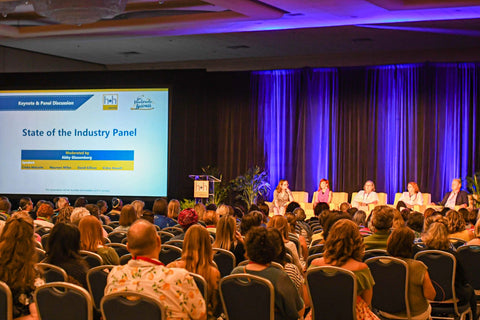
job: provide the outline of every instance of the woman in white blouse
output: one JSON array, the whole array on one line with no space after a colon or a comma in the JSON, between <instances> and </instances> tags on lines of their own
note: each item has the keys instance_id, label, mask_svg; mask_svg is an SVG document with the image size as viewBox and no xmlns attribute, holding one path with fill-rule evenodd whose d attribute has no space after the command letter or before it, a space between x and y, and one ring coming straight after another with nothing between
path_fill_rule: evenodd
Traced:
<instances>
[{"instance_id":1,"label":"woman in white blouse","mask_svg":"<svg viewBox=\"0 0 480 320\"><path fill-rule=\"evenodd\" d=\"M397 208L401 207L406 208L412 208L416 205L422 206L423 204L423 197L419 189L418 185L414 182L409 182L407 186L407 192L402 193L402 195L397 204Z\"/></svg>"}]
</instances>

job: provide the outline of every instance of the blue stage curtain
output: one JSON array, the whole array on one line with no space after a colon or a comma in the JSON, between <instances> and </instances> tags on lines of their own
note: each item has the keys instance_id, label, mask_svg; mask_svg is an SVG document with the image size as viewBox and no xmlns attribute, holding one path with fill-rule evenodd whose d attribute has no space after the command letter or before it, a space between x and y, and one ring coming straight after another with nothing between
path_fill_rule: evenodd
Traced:
<instances>
[{"instance_id":1,"label":"blue stage curtain","mask_svg":"<svg viewBox=\"0 0 480 320\"><path fill-rule=\"evenodd\" d=\"M254 102L258 114L259 136L263 141L266 163L273 188L283 178L289 179L292 190L304 190L310 192L310 199L321 178L329 178L334 191L352 192L361 189L365 180L370 179L375 181L378 192L388 192L389 203L393 202L395 193L405 191L409 181L416 181L423 192L432 193L432 200L437 201L450 189L451 180L456 177L464 178L478 170L478 143L476 125L478 120L477 105L478 64L466 63L445 64L412 64L354 68L285 70L252 72Z\"/></svg>"}]
</instances>

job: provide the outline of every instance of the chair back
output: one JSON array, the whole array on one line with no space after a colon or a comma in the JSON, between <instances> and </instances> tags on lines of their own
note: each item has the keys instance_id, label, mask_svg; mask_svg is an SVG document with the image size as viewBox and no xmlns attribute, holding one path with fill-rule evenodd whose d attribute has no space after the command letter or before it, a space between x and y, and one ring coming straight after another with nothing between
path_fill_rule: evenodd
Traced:
<instances>
[{"instance_id":1,"label":"chair back","mask_svg":"<svg viewBox=\"0 0 480 320\"><path fill-rule=\"evenodd\" d=\"M46 253L43 249L36 247L35 246L35 250L37 258L37 262L40 262L45 259L46 255Z\"/></svg>"},{"instance_id":2,"label":"chair back","mask_svg":"<svg viewBox=\"0 0 480 320\"><path fill-rule=\"evenodd\" d=\"M108 233L106 234L113 232L114 230L115 229L108 225L102 225L103 229Z\"/></svg>"},{"instance_id":3,"label":"chair back","mask_svg":"<svg viewBox=\"0 0 480 320\"><path fill-rule=\"evenodd\" d=\"M357 290L356 277L353 272L338 267L328 266L309 268L306 274L306 280L310 299L312 307L312 320L324 319L349 320L356 320L356 311L355 311L357 295Z\"/></svg>"},{"instance_id":4,"label":"chair back","mask_svg":"<svg viewBox=\"0 0 480 320\"><path fill-rule=\"evenodd\" d=\"M274 288L271 282L265 278L245 273L243 274L237 274L229 275L221 279L219 285L219 291L224 311L227 316L227 319L232 320L258 319L267 320L274 320Z\"/></svg>"},{"instance_id":5,"label":"chair back","mask_svg":"<svg viewBox=\"0 0 480 320\"><path fill-rule=\"evenodd\" d=\"M406 262L400 259L392 257L373 257L365 261L369 268L375 281L375 289L373 290L372 307L382 312L385 312L390 314L401 313L406 313L408 319L410 316L410 310L408 300L408 266Z\"/></svg>"},{"instance_id":6,"label":"chair back","mask_svg":"<svg viewBox=\"0 0 480 320\"><path fill-rule=\"evenodd\" d=\"M315 254L319 253L323 253L324 249L324 244L319 244L315 245L312 245L308 250L308 254L309 256Z\"/></svg>"},{"instance_id":7,"label":"chair back","mask_svg":"<svg viewBox=\"0 0 480 320\"><path fill-rule=\"evenodd\" d=\"M100 304L101 308L102 316L104 320L130 320L135 319L158 320L162 320L166 318L164 308L159 300L147 295L136 292L123 291L105 295L102 299Z\"/></svg>"},{"instance_id":8,"label":"chair back","mask_svg":"<svg viewBox=\"0 0 480 320\"><path fill-rule=\"evenodd\" d=\"M46 263L36 263L35 265L37 269L39 269L43 274L45 278L45 282L47 283L56 282L67 282L68 280L68 276L65 270L62 268L55 265L50 264Z\"/></svg>"},{"instance_id":9,"label":"chair back","mask_svg":"<svg viewBox=\"0 0 480 320\"><path fill-rule=\"evenodd\" d=\"M308 202L308 192L304 191L292 191L292 195L294 199L294 201L300 203L304 203Z\"/></svg>"},{"instance_id":10,"label":"chair back","mask_svg":"<svg viewBox=\"0 0 480 320\"><path fill-rule=\"evenodd\" d=\"M176 236L185 232L184 231L182 228L173 226L174 227L167 227L162 229L161 231L163 231L174 234L174 236Z\"/></svg>"},{"instance_id":11,"label":"chair back","mask_svg":"<svg viewBox=\"0 0 480 320\"><path fill-rule=\"evenodd\" d=\"M429 275L435 288L436 294L435 301L443 301L456 298L454 289L456 266L456 258L450 253L438 250L425 250L419 252L415 255L415 259L423 262L427 266Z\"/></svg>"},{"instance_id":12,"label":"chair back","mask_svg":"<svg viewBox=\"0 0 480 320\"><path fill-rule=\"evenodd\" d=\"M365 261L371 258L375 257L384 256L388 256L388 254L386 250L382 249L373 249L369 250L366 250L364 254L363 261Z\"/></svg>"},{"instance_id":13,"label":"chair back","mask_svg":"<svg viewBox=\"0 0 480 320\"><path fill-rule=\"evenodd\" d=\"M182 249L178 248L178 247L166 244L165 244L161 246L161 251L159 255L159 261L160 261L166 265L180 258L181 258L182 253Z\"/></svg>"},{"instance_id":14,"label":"chair back","mask_svg":"<svg viewBox=\"0 0 480 320\"><path fill-rule=\"evenodd\" d=\"M2 281L0 281L0 319L11 320L13 319L13 305L12 294L10 289L8 285Z\"/></svg>"},{"instance_id":15,"label":"chair back","mask_svg":"<svg viewBox=\"0 0 480 320\"><path fill-rule=\"evenodd\" d=\"M106 243L105 246L113 248L116 252L119 257L120 257L126 254L129 254L129 252L126 245L125 244L117 243Z\"/></svg>"},{"instance_id":16,"label":"chair back","mask_svg":"<svg viewBox=\"0 0 480 320\"><path fill-rule=\"evenodd\" d=\"M93 299L93 304L96 310L100 312L100 302L104 295L104 291L107 283L108 274L114 266L110 265L103 265L105 266L100 266L92 268L88 271L86 277L88 288L88 290L91 295Z\"/></svg>"},{"instance_id":17,"label":"chair back","mask_svg":"<svg viewBox=\"0 0 480 320\"><path fill-rule=\"evenodd\" d=\"M298 236L296 234L289 232L288 236L289 240L290 241L294 243L296 247L298 253L302 252L301 251L301 248Z\"/></svg>"},{"instance_id":18,"label":"chair back","mask_svg":"<svg viewBox=\"0 0 480 320\"><path fill-rule=\"evenodd\" d=\"M312 261L318 258L319 258L323 257L323 253L318 253L310 255L309 255L306 262L307 268L311 265Z\"/></svg>"},{"instance_id":19,"label":"chair back","mask_svg":"<svg viewBox=\"0 0 480 320\"><path fill-rule=\"evenodd\" d=\"M387 193L379 192L378 191L377 195L379 199L377 206L378 205L386 205L387 203L388 197Z\"/></svg>"},{"instance_id":20,"label":"chair back","mask_svg":"<svg viewBox=\"0 0 480 320\"><path fill-rule=\"evenodd\" d=\"M213 259L217 265L221 275L221 277L224 277L230 274L235 267L236 265L236 260L235 255L231 252L227 250L218 248L214 248L213 250L214 254Z\"/></svg>"},{"instance_id":21,"label":"chair back","mask_svg":"<svg viewBox=\"0 0 480 320\"><path fill-rule=\"evenodd\" d=\"M123 240L127 237L127 233L122 231L115 231L110 233L109 233L107 237L111 242L112 243L122 243L122 239Z\"/></svg>"},{"instance_id":22,"label":"chair back","mask_svg":"<svg viewBox=\"0 0 480 320\"><path fill-rule=\"evenodd\" d=\"M129 252L128 254L126 254L120 257L120 265L124 265L128 263L128 260L129 262L132 258L132 256Z\"/></svg>"},{"instance_id":23,"label":"chair back","mask_svg":"<svg viewBox=\"0 0 480 320\"><path fill-rule=\"evenodd\" d=\"M449 240L455 248L456 249L457 249L462 246L466 244L466 241L462 239L459 238L449 237Z\"/></svg>"},{"instance_id":24,"label":"chair back","mask_svg":"<svg viewBox=\"0 0 480 320\"><path fill-rule=\"evenodd\" d=\"M79 253L82 258L86 261L89 266L89 268L91 268L103 265L103 260L100 255L99 255L96 253L84 250L79 250Z\"/></svg>"},{"instance_id":25,"label":"chair back","mask_svg":"<svg viewBox=\"0 0 480 320\"><path fill-rule=\"evenodd\" d=\"M169 232L163 231L159 231L156 233L160 236L161 240L162 245L163 244L167 242L172 238L174 237L174 234Z\"/></svg>"},{"instance_id":26,"label":"chair back","mask_svg":"<svg viewBox=\"0 0 480 320\"><path fill-rule=\"evenodd\" d=\"M170 240L165 243L165 244L172 245L170 246L175 246L181 249L183 249L183 246L184 240Z\"/></svg>"},{"instance_id":27,"label":"chair back","mask_svg":"<svg viewBox=\"0 0 480 320\"><path fill-rule=\"evenodd\" d=\"M47 246L49 234L43 234L45 235L41 236L41 243L43 247L44 250L47 250Z\"/></svg>"},{"instance_id":28,"label":"chair back","mask_svg":"<svg viewBox=\"0 0 480 320\"><path fill-rule=\"evenodd\" d=\"M480 266L480 246L462 246L458 248L456 256L459 262L462 266L465 273L465 277L466 277L470 285L476 290L480 290L480 272L479 274Z\"/></svg>"},{"instance_id":29,"label":"chair back","mask_svg":"<svg viewBox=\"0 0 480 320\"><path fill-rule=\"evenodd\" d=\"M344 192L333 192L332 195L332 203L335 204L336 208L337 210L341 204L345 202L348 202L348 193Z\"/></svg>"},{"instance_id":30,"label":"chair back","mask_svg":"<svg viewBox=\"0 0 480 320\"><path fill-rule=\"evenodd\" d=\"M79 286L65 282L51 282L37 288L34 294L34 298L40 319L51 320L62 320L66 319L73 320L93 320L93 306L91 297L87 290Z\"/></svg>"},{"instance_id":31,"label":"chair back","mask_svg":"<svg viewBox=\"0 0 480 320\"><path fill-rule=\"evenodd\" d=\"M206 281L201 275L190 272L189 273L193 278L196 284L204 299L207 300L208 296L208 290L207 292L208 286Z\"/></svg>"},{"instance_id":32,"label":"chair back","mask_svg":"<svg viewBox=\"0 0 480 320\"><path fill-rule=\"evenodd\" d=\"M429 193L423 193L422 191L423 202L424 206L430 204L432 202L431 199L431 194Z\"/></svg>"},{"instance_id":33,"label":"chair back","mask_svg":"<svg viewBox=\"0 0 480 320\"><path fill-rule=\"evenodd\" d=\"M350 204L353 204L353 201L358 193L359 192L353 192L351 196Z\"/></svg>"},{"instance_id":34,"label":"chair back","mask_svg":"<svg viewBox=\"0 0 480 320\"><path fill-rule=\"evenodd\" d=\"M113 221L109 223L108 222L108 226L109 226L114 229L118 227L120 225L119 222L120 221Z\"/></svg>"},{"instance_id":35,"label":"chair back","mask_svg":"<svg viewBox=\"0 0 480 320\"><path fill-rule=\"evenodd\" d=\"M36 233L41 236L45 235L50 233L52 228L47 226L43 226L35 225L35 233Z\"/></svg>"},{"instance_id":36,"label":"chair back","mask_svg":"<svg viewBox=\"0 0 480 320\"><path fill-rule=\"evenodd\" d=\"M396 207L398 203L402 196L402 193L396 193L395 196L393 206Z\"/></svg>"}]
</instances>

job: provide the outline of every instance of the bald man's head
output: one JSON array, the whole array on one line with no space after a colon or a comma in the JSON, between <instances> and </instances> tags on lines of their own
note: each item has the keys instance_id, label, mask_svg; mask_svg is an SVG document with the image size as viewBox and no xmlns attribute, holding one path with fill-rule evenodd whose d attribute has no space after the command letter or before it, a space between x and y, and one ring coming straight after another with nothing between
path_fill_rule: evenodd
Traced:
<instances>
[{"instance_id":1,"label":"bald man's head","mask_svg":"<svg viewBox=\"0 0 480 320\"><path fill-rule=\"evenodd\" d=\"M133 223L129 229L127 236L127 246L130 253L134 256L149 256L156 253L160 246L161 242L160 238L157 233L155 226L149 222L143 219L139 219ZM158 253L157 256L158 259Z\"/></svg>"}]
</instances>

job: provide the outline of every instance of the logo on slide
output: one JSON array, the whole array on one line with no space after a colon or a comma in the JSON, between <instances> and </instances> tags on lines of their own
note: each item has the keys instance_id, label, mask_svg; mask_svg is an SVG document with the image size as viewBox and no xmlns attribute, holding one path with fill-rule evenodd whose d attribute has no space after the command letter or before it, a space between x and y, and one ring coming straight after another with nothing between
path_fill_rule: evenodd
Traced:
<instances>
[{"instance_id":1,"label":"logo on slide","mask_svg":"<svg viewBox=\"0 0 480 320\"><path fill-rule=\"evenodd\" d=\"M130 108L132 110L152 110L154 109L153 105L153 101L149 98L144 96L145 95L141 95L134 100L134 107Z\"/></svg>"},{"instance_id":2,"label":"logo on slide","mask_svg":"<svg viewBox=\"0 0 480 320\"><path fill-rule=\"evenodd\" d=\"M103 94L103 110L118 110L118 94Z\"/></svg>"}]
</instances>

